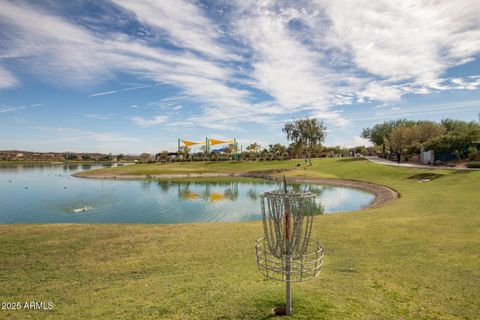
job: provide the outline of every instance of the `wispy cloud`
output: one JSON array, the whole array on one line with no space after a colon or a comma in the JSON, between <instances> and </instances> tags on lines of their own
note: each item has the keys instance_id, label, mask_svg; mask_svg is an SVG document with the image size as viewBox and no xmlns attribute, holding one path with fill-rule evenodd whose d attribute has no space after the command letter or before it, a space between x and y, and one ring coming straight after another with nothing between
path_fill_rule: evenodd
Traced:
<instances>
[{"instance_id":1,"label":"wispy cloud","mask_svg":"<svg viewBox=\"0 0 480 320\"><path fill-rule=\"evenodd\" d=\"M10 59L21 59L24 64L30 66L26 69L33 75L40 77L44 80L63 83L68 83L74 86L80 84L95 83L98 75L102 75L104 79L112 76L109 66L104 63L107 57L102 47L102 42L83 28L69 23L60 17L53 15L22 2L14 3L3 0L0 4L0 22L2 26L0 30L0 36L2 40L2 56Z\"/></svg>"},{"instance_id":2,"label":"wispy cloud","mask_svg":"<svg viewBox=\"0 0 480 320\"><path fill-rule=\"evenodd\" d=\"M89 97L105 96L167 84L176 88L178 95L157 102L157 107L185 112L180 101L185 97L197 107L182 120L217 130L242 130L242 122L269 125L280 118L300 114L318 117L340 127L348 126L351 122L344 114L334 111L335 106L374 101L396 103L408 94L428 94L449 90L477 90L480 86L479 78L445 77L446 70L470 62L480 53L480 28L478 22L480 7L479 1L439 2L408 0L393 4L389 0L369 1L318 0L297 2L281 1L236 1L219 11L209 6L184 0L140 1L113 0L108 6L115 7L126 21L137 24L149 33L149 37L136 37L121 28L105 28L100 32L63 17L56 11L24 2L0 1L0 39L2 43L0 54L0 90L19 85L19 76L5 67L5 61L20 61L34 77L57 84L91 88L126 73L140 83L154 83L139 86L93 93ZM148 118L141 115L129 118L134 124L144 127L166 123L167 115ZM5 113L11 108L3 107Z\"/></svg>"},{"instance_id":3,"label":"wispy cloud","mask_svg":"<svg viewBox=\"0 0 480 320\"><path fill-rule=\"evenodd\" d=\"M88 95L88 97L92 97L108 95L124 92L136 90L153 87L156 86L162 85L164 84L156 83L158 84L153 84L138 86L132 87L116 90L107 91L103 92L96 93Z\"/></svg>"},{"instance_id":4,"label":"wispy cloud","mask_svg":"<svg viewBox=\"0 0 480 320\"><path fill-rule=\"evenodd\" d=\"M127 119L131 120L132 121L137 125L141 127L149 127L155 125L163 124L168 121L168 117L166 116L162 116L158 115L160 116L154 116L153 118L149 119L140 116L128 117Z\"/></svg>"},{"instance_id":5,"label":"wispy cloud","mask_svg":"<svg viewBox=\"0 0 480 320\"><path fill-rule=\"evenodd\" d=\"M409 0L396 4L386 0L374 1L362 0L353 2L352 1L316 1L317 6L325 11L331 24L330 31L326 38L328 44L340 49L351 58L351 62L357 68L362 69L374 75L393 81L412 79L421 82L426 86L440 77L445 70L453 65L458 65L467 61L480 51L480 30L478 26L478 16L480 12L480 4L476 1L450 2L438 2Z\"/></svg>"},{"instance_id":6,"label":"wispy cloud","mask_svg":"<svg viewBox=\"0 0 480 320\"><path fill-rule=\"evenodd\" d=\"M15 111L23 109L27 108L25 106L21 107L17 107L2 105L0 105L0 113L3 113Z\"/></svg>"},{"instance_id":7,"label":"wispy cloud","mask_svg":"<svg viewBox=\"0 0 480 320\"><path fill-rule=\"evenodd\" d=\"M213 58L225 60L232 59L239 59L237 55L233 54L217 42L222 35L218 27L213 24L211 20L207 18L200 8L191 2L182 0L165 0L161 1L149 0L141 1L113 0L113 2L129 11L134 13L136 17L139 21L167 33L167 39L173 44L181 48L192 50Z\"/></svg>"},{"instance_id":8,"label":"wispy cloud","mask_svg":"<svg viewBox=\"0 0 480 320\"><path fill-rule=\"evenodd\" d=\"M469 101L441 104L419 105L411 106L393 107L388 110L377 112L370 116L364 116L352 117L349 121L381 120L384 119L393 119L405 117L416 117L425 115L442 114L448 114L454 112L473 110L480 110L480 100Z\"/></svg>"},{"instance_id":9,"label":"wispy cloud","mask_svg":"<svg viewBox=\"0 0 480 320\"><path fill-rule=\"evenodd\" d=\"M13 74L0 65L0 89L5 89L17 86L19 82Z\"/></svg>"},{"instance_id":10,"label":"wispy cloud","mask_svg":"<svg viewBox=\"0 0 480 320\"><path fill-rule=\"evenodd\" d=\"M26 106L27 105L21 106L16 106L6 105L0 104L0 113L12 112L22 110L28 109L30 108L34 108L42 106L42 104L34 104Z\"/></svg>"},{"instance_id":11,"label":"wispy cloud","mask_svg":"<svg viewBox=\"0 0 480 320\"><path fill-rule=\"evenodd\" d=\"M109 116L105 115L97 114L86 114L85 117L87 118L101 120L105 120L109 119Z\"/></svg>"}]
</instances>

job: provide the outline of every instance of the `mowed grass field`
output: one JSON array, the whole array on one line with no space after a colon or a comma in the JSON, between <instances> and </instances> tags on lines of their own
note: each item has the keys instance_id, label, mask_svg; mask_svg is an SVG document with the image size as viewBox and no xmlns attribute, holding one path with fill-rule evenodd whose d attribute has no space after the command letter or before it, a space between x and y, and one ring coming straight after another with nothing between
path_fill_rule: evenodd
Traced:
<instances>
[{"instance_id":1,"label":"mowed grass field","mask_svg":"<svg viewBox=\"0 0 480 320\"><path fill-rule=\"evenodd\" d=\"M211 223L168 225L0 225L0 301L53 301L54 309L50 311L28 310L10 311L0 310L0 319L270 319L270 308L284 302L284 284L263 279L256 269L253 246L254 240L262 236L261 222ZM320 239L326 248L325 262L321 275L313 281L293 285L294 319L480 319L480 171L462 171L423 170L387 166L347 159L315 159L312 167L291 170L287 174L362 180L386 185L400 192L401 197L380 208L315 217L313 231L314 238ZM294 167L299 161L284 161L237 163L181 163L162 165L140 165L104 170L118 174L148 174L194 172L243 172ZM431 182L420 182L427 174L436 174Z\"/></svg>"}]
</instances>

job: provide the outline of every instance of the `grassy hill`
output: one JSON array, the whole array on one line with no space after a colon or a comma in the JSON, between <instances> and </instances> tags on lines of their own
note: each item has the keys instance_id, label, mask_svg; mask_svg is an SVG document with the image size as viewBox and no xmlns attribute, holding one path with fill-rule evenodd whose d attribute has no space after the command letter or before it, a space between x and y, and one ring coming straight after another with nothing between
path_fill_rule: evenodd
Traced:
<instances>
[{"instance_id":1,"label":"grassy hill","mask_svg":"<svg viewBox=\"0 0 480 320\"><path fill-rule=\"evenodd\" d=\"M313 237L321 240L326 248L325 263L320 277L310 282L293 285L294 319L477 319L480 313L480 172L425 170L385 166L347 159L315 159L312 167L295 169L296 161L232 163L180 163L160 165L137 165L103 170L99 172L120 175L201 172L219 172L236 173L272 169L291 169L287 174L362 180L386 185L398 191L401 196L383 207L356 212L315 217ZM53 311L0 311L0 318L13 319L40 318L97 319L268 319L270 308L284 302L284 284L264 280L256 269L253 247L253 241L262 235L261 222L157 225L0 225L0 301L53 301ZM420 182L428 176L431 182Z\"/></svg>"}]
</instances>

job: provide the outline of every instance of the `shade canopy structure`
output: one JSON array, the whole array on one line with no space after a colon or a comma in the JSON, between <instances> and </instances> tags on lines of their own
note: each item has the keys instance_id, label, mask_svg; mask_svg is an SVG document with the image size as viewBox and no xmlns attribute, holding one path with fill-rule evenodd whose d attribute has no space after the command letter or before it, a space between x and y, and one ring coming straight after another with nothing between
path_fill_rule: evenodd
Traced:
<instances>
[{"instance_id":1,"label":"shade canopy structure","mask_svg":"<svg viewBox=\"0 0 480 320\"><path fill-rule=\"evenodd\" d=\"M205 142L196 142L184 140L181 140L181 141L184 145L185 146L189 147L194 145L205 144Z\"/></svg>"},{"instance_id":2,"label":"shade canopy structure","mask_svg":"<svg viewBox=\"0 0 480 320\"><path fill-rule=\"evenodd\" d=\"M205 145L205 153L209 153L210 151L210 146L214 145L229 144L233 144L233 152L236 158L238 158L239 157L238 152L238 147L236 139L224 140L217 139L206 137L205 140L200 142L178 138L178 152L180 152L180 149L182 145L185 147L189 147L197 145ZM223 152L227 149L225 148L221 149L217 149L211 152ZM223 150L224 151L219 151L219 150Z\"/></svg>"},{"instance_id":3,"label":"shade canopy structure","mask_svg":"<svg viewBox=\"0 0 480 320\"><path fill-rule=\"evenodd\" d=\"M229 140L219 140L210 138L209 140L209 144L212 145L223 144L230 143L234 143L235 141L235 139Z\"/></svg>"}]
</instances>

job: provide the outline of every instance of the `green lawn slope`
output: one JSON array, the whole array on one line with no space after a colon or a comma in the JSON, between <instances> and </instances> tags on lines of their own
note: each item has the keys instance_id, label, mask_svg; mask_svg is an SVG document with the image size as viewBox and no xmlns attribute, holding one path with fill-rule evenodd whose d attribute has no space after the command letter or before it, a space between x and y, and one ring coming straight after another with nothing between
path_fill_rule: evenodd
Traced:
<instances>
[{"instance_id":1,"label":"green lawn slope","mask_svg":"<svg viewBox=\"0 0 480 320\"><path fill-rule=\"evenodd\" d=\"M0 319L202 319L269 319L270 308L284 302L284 284L263 279L256 269L253 246L254 240L262 235L261 221L240 223L211 223L168 225L0 225L0 301L53 301L54 309L50 311L26 310L0 310ZM321 275L313 281L293 285L294 319L479 319L480 310L480 172L424 170L377 165L366 161L354 161L347 159L315 159L312 167L290 170L287 174L362 180L386 185L400 192L401 197L379 208L347 213L315 217L313 232L314 238L320 239L326 248L325 262ZM118 174L153 174L179 172L226 172L233 173L272 169L292 169L298 161L269 162L227 163L181 163L162 165L137 165L103 171ZM429 182L419 182L426 177L434 178Z\"/></svg>"}]
</instances>

